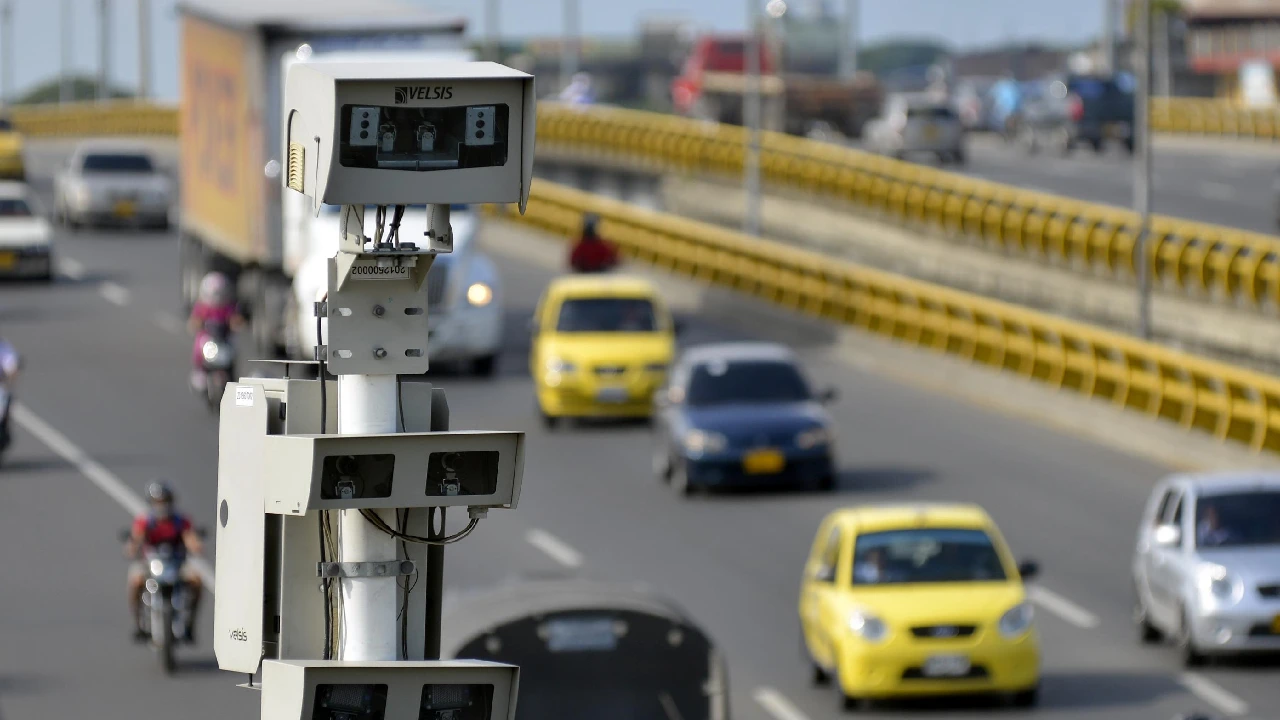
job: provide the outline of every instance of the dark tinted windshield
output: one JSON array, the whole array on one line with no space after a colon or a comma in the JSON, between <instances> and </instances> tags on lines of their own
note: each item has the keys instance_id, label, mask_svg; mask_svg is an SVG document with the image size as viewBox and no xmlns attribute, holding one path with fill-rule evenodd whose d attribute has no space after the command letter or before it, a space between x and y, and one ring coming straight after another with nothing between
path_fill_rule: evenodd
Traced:
<instances>
[{"instance_id":1,"label":"dark tinted windshield","mask_svg":"<svg viewBox=\"0 0 1280 720\"><path fill-rule=\"evenodd\" d=\"M149 173L153 171L153 166L148 156L137 154L92 154L84 156L83 163L83 171L93 172Z\"/></svg>"},{"instance_id":2,"label":"dark tinted windshield","mask_svg":"<svg viewBox=\"0 0 1280 720\"><path fill-rule=\"evenodd\" d=\"M1201 548L1213 548L1280 544L1280 490L1243 492L1204 496L1198 500L1196 508L1196 543Z\"/></svg>"},{"instance_id":3,"label":"dark tinted windshield","mask_svg":"<svg viewBox=\"0 0 1280 720\"><path fill-rule=\"evenodd\" d=\"M656 313L650 300L643 298L580 298L565 300L561 307L556 327L557 332L652 332L656 330Z\"/></svg>"},{"instance_id":4,"label":"dark tinted windshield","mask_svg":"<svg viewBox=\"0 0 1280 720\"><path fill-rule=\"evenodd\" d=\"M1003 581L1007 577L990 537L982 530L922 528L864 534L857 537L855 545L853 580L854 585L988 581Z\"/></svg>"},{"instance_id":5,"label":"dark tinted windshield","mask_svg":"<svg viewBox=\"0 0 1280 720\"><path fill-rule=\"evenodd\" d=\"M910 119L923 119L942 120L951 119L955 117L954 113L949 107L941 106L928 106L924 107L909 107L907 111L907 117Z\"/></svg>"},{"instance_id":6,"label":"dark tinted windshield","mask_svg":"<svg viewBox=\"0 0 1280 720\"><path fill-rule=\"evenodd\" d=\"M14 198L4 198L0 200L0 217L29 217L33 215L31 208L25 200Z\"/></svg>"},{"instance_id":7,"label":"dark tinted windshield","mask_svg":"<svg viewBox=\"0 0 1280 720\"><path fill-rule=\"evenodd\" d=\"M745 361L724 363L712 361L695 367L690 377L686 401L689 406L707 406L736 403L776 403L799 402L808 400L812 397L807 384L794 364L777 361Z\"/></svg>"}]
</instances>

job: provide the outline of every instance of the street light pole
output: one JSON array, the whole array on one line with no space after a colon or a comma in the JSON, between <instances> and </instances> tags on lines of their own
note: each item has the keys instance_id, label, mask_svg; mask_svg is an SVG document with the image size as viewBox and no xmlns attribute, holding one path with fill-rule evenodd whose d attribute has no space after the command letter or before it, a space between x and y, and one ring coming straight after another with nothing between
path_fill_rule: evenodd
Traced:
<instances>
[{"instance_id":1,"label":"street light pole","mask_svg":"<svg viewBox=\"0 0 1280 720\"><path fill-rule=\"evenodd\" d=\"M744 179L745 203L743 221L743 230L747 235L759 236L761 223L760 132L762 108L761 88L762 58L761 24L758 7L760 0L746 0L747 14L747 37L746 41L747 81L744 102L744 122L747 132L747 144L744 162Z\"/></svg>"},{"instance_id":2,"label":"street light pole","mask_svg":"<svg viewBox=\"0 0 1280 720\"><path fill-rule=\"evenodd\" d=\"M150 97L151 75L151 59L150 6L149 0L137 0L138 22L139 66L138 95L139 99L146 100Z\"/></svg>"},{"instance_id":3,"label":"street light pole","mask_svg":"<svg viewBox=\"0 0 1280 720\"><path fill-rule=\"evenodd\" d=\"M563 20L563 36L561 51L560 71L562 88L569 85L574 74L578 73L579 57L580 13L579 0L562 0Z\"/></svg>"},{"instance_id":4,"label":"street light pole","mask_svg":"<svg viewBox=\"0 0 1280 720\"><path fill-rule=\"evenodd\" d=\"M846 81L851 81L857 72L857 60L860 6L859 0L845 0L845 8L840 17L840 31L839 76Z\"/></svg>"},{"instance_id":5,"label":"street light pole","mask_svg":"<svg viewBox=\"0 0 1280 720\"><path fill-rule=\"evenodd\" d=\"M3 53L3 67L0 71L0 103L9 104L13 102L13 63L14 57L12 23L13 0L5 0L0 8L0 36L0 42L4 46L0 49Z\"/></svg>"},{"instance_id":6,"label":"street light pole","mask_svg":"<svg viewBox=\"0 0 1280 720\"><path fill-rule=\"evenodd\" d=\"M108 98L110 46L109 39L110 34L109 19L109 0L99 0L99 48L100 52L97 89L97 99L102 102Z\"/></svg>"},{"instance_id":7,"label":"street light pole","mask_svg":"<svg viewBox=\"0 0 1280 720\"><path fill-rule=\"evenodd\" d=\"M1149 117L1151 74L1151 23L1150 0L1134 0L1137 12L1135 20L1137 55L1135 64L1137 87L1135 102L1135 125L1136 141L1133 171L1134 193L1133 201L1139 224L1134 248L1138 290L1138 332L1143 339L1151 339L1151 261L1148 250L1151 196L1150 178L1151 174L1150 122Z\"/></svg>"},{"instance_id":8,"label":"street light pole","mask_svg":"<svg viewBox=\"0 0 1280 720\"><path fill-rule=\"evenodd\" d=\"M65 103L73 101L73 91L70 73L71 72L72 30L71 0L61 0L60 9L60 23L61 27L60 48L60 66L59 103Z\"/></svg>"},{"instance_id":9,"label":"street light pole","mask_svg":"<svg viewBox=\"0 0 1280 720\"><path fill-rule=\"evenodd\" d=\"M1116 60L1116 21L1118 6L1116 0L1103 0L1104 9L1102 39L1101 39L1104 56L1105 69L1108 73L1117 71Z\"/></svg>"},{"instance_id":10,"label":"street light pole","mask_svg":"<svg viewBox=\"0 0 1280 720\"><path fill-rule=\"evenodd\" d=\"M500 33L499 26L500 0L486 0L485 7L485 14L486 54L489 61L500 62Z\"/></svg>"}]
</instances>

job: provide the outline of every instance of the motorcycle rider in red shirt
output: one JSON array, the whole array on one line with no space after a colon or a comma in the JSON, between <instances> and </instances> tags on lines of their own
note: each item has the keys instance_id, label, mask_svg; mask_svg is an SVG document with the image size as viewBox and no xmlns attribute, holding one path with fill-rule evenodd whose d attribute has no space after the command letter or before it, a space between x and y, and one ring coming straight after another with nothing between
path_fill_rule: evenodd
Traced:
<instances>
[{"instance_id":1,"label":"motorcycle rider in red shirt","mask_svg":"<svg viewBox=\"0 0 1280 720\"><path fill-rule=\"evenodd\" d=\"M147 494L151 509L135 517L126 547L126 556L133 560L128 574L128 601L135 632L135 639L146 640L148 636L138 624L141 595L147 573L139 557L142 550L166 544L181 545L188 558L202 552L202 543L197 532L187 518L173 510L173 491L164 482L154 482L148 487ZM183 639L189 643L194 641L193 634L195 619L202 591L202 581L190 563L183 563L180 573L186 585L189 611L187 615L188 622Z\"/></svg>"},{"instance_id":2,"label":"motorcycle rider in red shirt","mask_svg":"<svg viewBox=\"0 0 1280 720\"><path fill-rule=\"evenodd\" d=\"M607 271L617 266L619 259L618 251L612 244L602 238L597 231L598 219L592 215L584 216L582 234L570 253L569 263L573 271L585 273Z\"/></svg>"}]
</instances>

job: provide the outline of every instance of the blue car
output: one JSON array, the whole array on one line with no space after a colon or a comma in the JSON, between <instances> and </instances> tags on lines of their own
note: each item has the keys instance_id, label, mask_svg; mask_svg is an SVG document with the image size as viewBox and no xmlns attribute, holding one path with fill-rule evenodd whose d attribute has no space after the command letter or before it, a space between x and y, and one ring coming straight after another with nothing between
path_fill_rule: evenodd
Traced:
<instances>
[{"instance_id":1,"label":"blue car","mask_svg":"<svg viewBox=\"0 0 1280 720\"><path fill-rule=\"evenodd\" d=\"M834 488L835 468L831 422L824 405L836 399L834 389L815 396L798 365L796 355L783 345L760 343L729 343L698 346L685 352L670 371L667 386L657 394L654 424L654 472L682 495L701 489L778 485L825 490Z\"/></svg>"}]
</instances>

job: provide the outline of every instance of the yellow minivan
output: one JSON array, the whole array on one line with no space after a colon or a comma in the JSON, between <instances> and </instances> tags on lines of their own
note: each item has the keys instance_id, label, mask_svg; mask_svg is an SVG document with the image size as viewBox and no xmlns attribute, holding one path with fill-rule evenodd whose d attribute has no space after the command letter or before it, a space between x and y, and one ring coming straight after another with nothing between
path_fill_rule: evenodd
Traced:
<instances>
[{"instance_id":1,"label":"yellow minivan","mask_svg":"<svg viewBox=\"0 0 1280 720\"><path fill-rule=\"evenodd\" d=\"M0 178L21 181L25 180L24 143L23 137L12 124L10 118L0 115Z\"/></svg>"},{"instance_id":2,"label":"yellow minivan","mask_svg":"<svg viewBox=\"0 0 1280 720\"><path fill-rule=\"evenodd\" d=\"M814 539L802 581L799 610L803 639L816 682L835 684L847 707L854 708L873 700L909 696L996 693L1023 707L1037 703L1041 655L1031 607L1023 583L1039 570L1034 562L1017 563L988 513L972 504L867 505L834 511L823 520Z\"/></svg>"},{"instance_id":3,"label":"yellow minivan","mask_svg":"<svg viewBox=\"0 0 1280 720\"><path fill-rule=\"evenodd\" d=\"M629 276L592 274L561 277L550 284L539 301L533 320L530 369L534 384L538 409L547 428L554 427L562 417L618 418L651 416L655 391L663 385L675 349L675 322L656 289L648 280Z\"/></svg>"}]
</instances>

